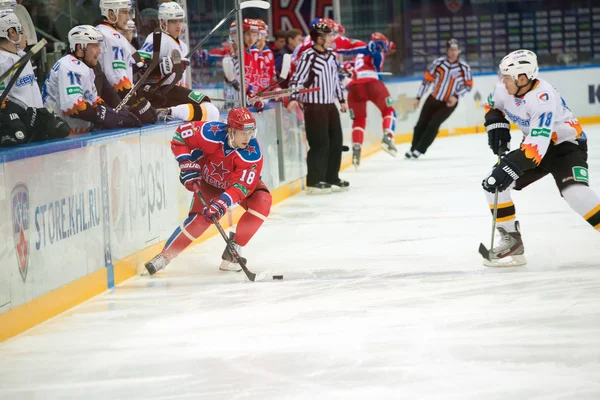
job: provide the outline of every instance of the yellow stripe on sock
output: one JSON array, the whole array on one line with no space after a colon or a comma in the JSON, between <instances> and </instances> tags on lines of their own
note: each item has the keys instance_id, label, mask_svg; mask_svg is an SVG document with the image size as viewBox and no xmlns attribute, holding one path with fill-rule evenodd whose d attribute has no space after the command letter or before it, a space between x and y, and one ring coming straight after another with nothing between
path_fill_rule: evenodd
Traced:
<instances>
[{"instance_id":1,"label":"yellow stripe on sock","mask_svg":"<svg viewBox=\"0 0 600 400\"><path fill-rule=\"evenodd\" d=\"M600 223L596 225L594 227L595 230L600 230Z\"/></svg>"},{"instance_id":2,"label":"yellow stripe on sock","mask_svg":"<svg viewBox=\"0 0 600 400\"><path fill-rule=\"evenodd\" d=\"M189 113L189 121L195 120L194 119L194 109L193 105L188 103Z\"/></svg>"},{"instance_id":3,"label":"yellow stripe on sock","mask_svg":"<svg viewBox=\"0 0 600 400\"><path fill-rule=\"evenodd\" d=\"M514 206L514 203L512 201L510 202L498 204L498 208L505 208L509 207ZM491 204L489 206L493 211L494 206L495 205Z\"/></svg>"},{"instance_id":4,"label":"yellow stripe on sock","mask_svg":"<svg viewBox=\"0 0 600 400\"><path fill-rule=\"evenodd\" d=\"M598 205L586 214L585 214L583 218L586 220L587 220L595 214L600 211L600 204L598 204Z\"/></svg>"},{"instance_id":5,"label":"yellow stripe on sock","mask_svg":"<svg viewBox=\"0 0 600 400\"><path fill-rule=\"evenodd\" d=\"M516 218L516 215L512 215L506 217L498 218L495 220L498 222L504 222L512 220Z\"/></svg>"}]
</instances>

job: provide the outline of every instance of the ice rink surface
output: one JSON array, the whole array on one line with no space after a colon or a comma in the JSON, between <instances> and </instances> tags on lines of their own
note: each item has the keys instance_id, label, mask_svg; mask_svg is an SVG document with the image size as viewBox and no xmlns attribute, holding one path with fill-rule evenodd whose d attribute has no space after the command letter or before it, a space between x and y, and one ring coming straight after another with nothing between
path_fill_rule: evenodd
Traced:
<instances>
[{"instance_id":1,"label":"ice rink surface","mask_svg":"<svg viewBox=\"0 0 600 400\"><path fill-rule=\"evenodd\" d=\"M477 251L480 241L488 245L492 220L479 183L495 161L484 134L437 140L424 158L412 162L380 153L364 160L359 171L347 170L341 175L353 185L350 192L317 197L300 194L275 207L268 221L245 249L249 268L258 271L273 267L285 280L249 283L243 274L217 271L224 244L218 236L188 251L155 277L136 277L58 317L0 345L0 399L402 399L600 399L600 236L561 199L550 176L513 196L523 232L529 266L500 269L485 268ZM600 193L600 129L588 129L592 186Z\"/></svg>"}]
</instances>

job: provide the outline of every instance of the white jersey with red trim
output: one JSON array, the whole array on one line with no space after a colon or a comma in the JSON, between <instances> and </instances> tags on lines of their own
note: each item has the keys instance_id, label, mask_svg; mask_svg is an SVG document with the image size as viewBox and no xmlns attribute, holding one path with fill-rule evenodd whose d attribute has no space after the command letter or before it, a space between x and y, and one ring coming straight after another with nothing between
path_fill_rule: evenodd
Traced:
<instances>
[{"instance_id":1,"label":"white jersey with red trim","mask_svg":"<svg viewBox=\"0 0 600 400\"><path fill-rule=\"evenodd\" d=\"M177 49L180 53L182 58L188 54L189 48L187 44L180 39L177 39L163 31L161 38L160 51L160 57L171 57L172 50ZM142 46L139 51L140 56L145 59L151 59L153 54L154 45L153 42L153 35L148 35L145 42ZM188 87L187 82L186 74L184 73L181 80L177 84L180 86ZM164 81L162 85L168 85L174 80L174 75Z\"/></svg>"},{"instance_id":2,"label":"white jersey with red trim","mask_svg":"<svg viewBox=\"0 0 600 400\"><path fill-rule=\"evenodd\" d=\"M71 128L71 135L85 133L89 132L92 125L90 122L75 117L79 112L83 111L90 105L95 106L103 100L98 96L97 90L94 84L95 75L92 69L69 53L54 64L44 84L42 94L43 102L44 106L65 120Z\"/></svg>"},{"instance_id":3,"label":"white jersey with red trim","mask_svg":"<svg viewBox=\"0 0 600 400\"><path fill-rule=\"evenodd\" d=\"M101 68L109 82L117 92L128 91L132 86L133 77L132 60L132 56L134 49L126 38L122 35L111 25L107 23L101 23L96 28L104 35L104 40L101 45L102 50L98 58Z\"/></svg>"},{"instance_id":4,"label":"white jersey with red trim","mask_svg":"<svg viewBox=\"0 0 600 400\"><path fill-rule=\"evenodd\" d=\"M17 103L25 108L29 107L42 108L43 106L42 98L33 69L31 62L28 62L8 94L8 99ZM18 61L25 55L25 52L19 50L16 54L6 51L0 50L0 75L7 71ZM5 90L6 86L13 77L14 73L6 78L3 82L0 82L0 94Z\"/></svg>"},{"instance_id":5,"label":"white jersey with red trim","mask_svg":"<svg viewBox=\"0 0 600 400\"><path fill-rule=\"evenodd\" d=\"M492 93L488 96L485 106L486 112L493 108L502 111L510 121L516 125L525 134L521 147L527 158L531 159L535 164L539 165L547 150L551 141L555 144L566 142L578 143L576 141L581 138L583 131L577 120L557 90L549 83L542 79L538 79L533 88L525 96L517 97L510 95L503 84L499 82Z\"/></svg>"}]
</instances>

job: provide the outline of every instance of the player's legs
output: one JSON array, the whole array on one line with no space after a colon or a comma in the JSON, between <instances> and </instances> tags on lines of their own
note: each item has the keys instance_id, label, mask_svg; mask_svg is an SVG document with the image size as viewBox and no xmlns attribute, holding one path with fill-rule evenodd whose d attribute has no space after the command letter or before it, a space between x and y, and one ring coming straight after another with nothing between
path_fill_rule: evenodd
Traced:
<instances>
[{"instance_id":1,"label":"player's legs","mask_svg":"<svg viewBox=\"0 0 600 400\"><path fill-rule=\"evenodd\" d=\"M456 108L457 104L453 107L448 107L444 102L440 102L434 99L434 101L438 103L435 110L430 117L425 129L422 131L422 135L420 139L416 144L414 150L418 151L420 154L424 154L433 142L438 134L441 125L453 112Z\"/></svg>"},{"instance_id":2,"label":"player's legs","mask_svg":"<svg viewBox=\"0 0 600 400\"><path fill-rule=\"evenodd\" d=\"M265 184L261 180L256 189L242 201L240 205L246 210L238 222L235 233L230 232L230 238L237 252L241 255L242 249L256 233L268 216L272 205L272 197ZM236 259L235 260L226 247L222 255L222 262L220 266L220 270L237 271L242 270Z\"/></svg>"},{"instance_id":3,"label":"player's legs","mask_svg":"<svg viewBox=\"0 0 600 400\"><path fill-rule=\"evenodd\" d=\"M328 109L329 133L329 151L326 178L326 182L332 184L332 190L337 191L347 190L349 187L349 182L340 180L339 174L341 163L343 143L343 134L338 107L334 104L325 105Z\"/></svg>"},{"instance_id":4,"label":"player's legs","mask_svg":"<svg viewBox=\"0 0 600 400\"><path fill-rule=\"evenodd\" d=\"M218 120L219 117L218 110L209 100L205 95L198 91L179 86L174 86L166 95L165 107L171 108L171 117L187 121L191 121ZM217 114L214 113L216 109Z\"/></svg>"},{"instance_id":5,"label":"player's legs","mask_svg":"<svg viewBox=\"0 0 600 400\"><path fill-rule=\"evenodd\" d=\"M431 118L436 111L439 107L440 102L430 95L426 100L423 106L417 123L414 128L412 141L410 150L404 155L408 158L414 157L414 158L418 157L421 153L414 153L418 144L421 140Z\"/></svg>"},{"instance_id":6,"label":"player's legs","mask_svg":"<svg viewBox=\"0 0 600 400\"><path fill-rule=\"evenodd\" d=\"M330 141L328 129L329 125L328 116L327 105L306 103L304 109L306 135L309 146L307 157L307 176L306 178L307 192L316 194L321 193L325 194L331 192L331 187L326 183L326 179L328 166Z\"/></svg>"},{"instance_id":7,"label":"player's legs","mask_svg":"<svg viewBox=\"0 0 600 400\"><path fill-rule=\"evenodd\" d=\"M364 133L366 125L366 108L367 100L363 97L361 92L364 91L364 84L353 84L355 85L350 85L348 93L348 104L350 116L352 120L352 132L353 154L353 165L357 168L360 164L360 158L362 145L364 141Z\"/></svg>"},{"instance_id":8,"label":"player's legs","mask_svg":"<svg viewBox=\"0 0 600 400\"><path fill-rule=\"evenodd\" d=\"M490 266L507 265L522 265L526 263L524 256L524 247L520 231L520 225L516 217L516 209L511 197L512 190L520 190L550 173L541 167L538 167L527 171L504 191L498 193L498 200L496 220L496 228L500 235L500 243L491 250L494 260L490 262L484 259L485 264ZM494 211L494 202L495 194L484 190L492 216Z\"/></svg>"},{"instance_id":9,"label":"player's legs","mask_svg":"<svg viewBox=\"0 0 600 400\"><path fill-rule=\"evenodd\" d=\"M388 90L384 83L380 81L369 82L368 91L369 100L371 101L377 106L381 113L383 121L382 126L383 135L382 140L382 149L395 157L397 154L397 150L394 144L394 136L396 120L396 114L395 110L392 106L393 102Z\"/></svg>"},{"instance_id":10,"label":"player's legs","mask_svg":"<svg viewBox=\"0 0 600 400\"><path fill-rule=\"evenodd\" d=\"M195 193L194 195L188 217L184 220L180 226L176 228L167 241L161 253L148 262L146 266L149 273L153 274L163 268L173 259L190 245L194 240L198 238L207 230L211 223L203 218L202 213L204 206ZM220 195L223 191L204 182L201 183L201 192L207 201Z\"/></svg>"},{"instance_id":11,"label":"player's legs","mask_svg":"<svg viewBox=\"0 0 600 400\"><path fill-rule=\"evenodd\" d=\"M555 163L553 163L551 172L560 191L563 197L572 209L580 215L595 229L600 231L600 199L596 193L589 187L589 176L587 160L587 145L586 141L582 141L577 145L570 143L563 143L557 147L557 155Z\"/></svg>"}]
</instances>

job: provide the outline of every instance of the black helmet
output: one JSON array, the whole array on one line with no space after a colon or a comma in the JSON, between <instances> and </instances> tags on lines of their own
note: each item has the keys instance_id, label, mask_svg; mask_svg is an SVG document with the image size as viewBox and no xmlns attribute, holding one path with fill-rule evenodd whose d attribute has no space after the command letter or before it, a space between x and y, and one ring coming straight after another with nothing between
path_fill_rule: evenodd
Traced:
<instances>
[{"instance_id":1,"label":"black helmet","mask_svg":"<svg viewBox=\"0 0 600 400\"><path fill-rule=\"evenodd\" d=\"M458 40L454 38L450 38L447 42L446 45L446 49L448 50L452 48L459 49L460 49L459 45Z\"/></svg>"},{"instance_id":2,"label":"black helmet","mask_svg":"<svg viewBox=\"0 0 600 400\"><path fill-rule=\"evenodd\" d=\"M317 38L324 35L329 34L333 32L330 26L323 22L318 22L311 27L310 31L310 35L313 42L316 42Z\"/></svg>"}]
</instances>

